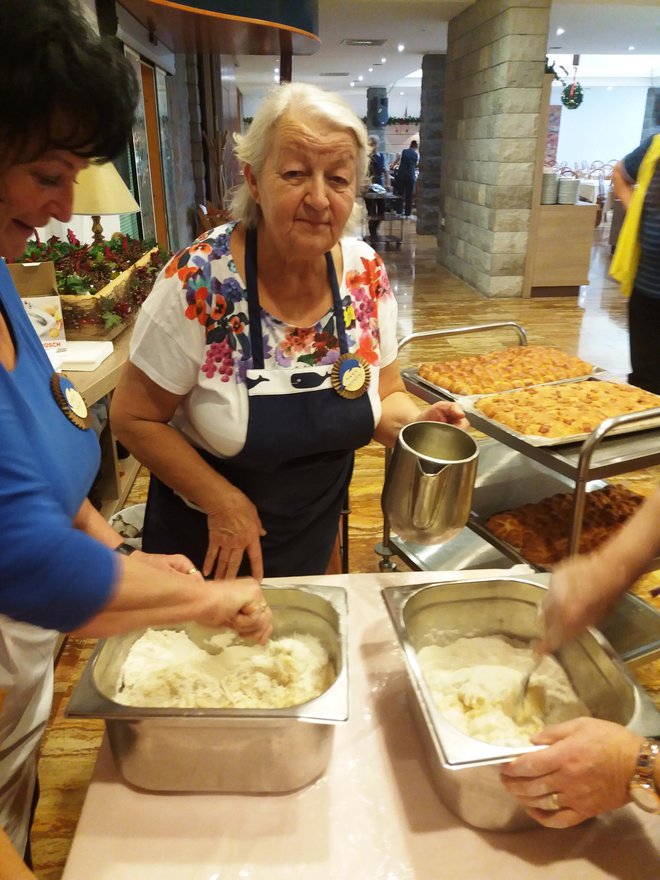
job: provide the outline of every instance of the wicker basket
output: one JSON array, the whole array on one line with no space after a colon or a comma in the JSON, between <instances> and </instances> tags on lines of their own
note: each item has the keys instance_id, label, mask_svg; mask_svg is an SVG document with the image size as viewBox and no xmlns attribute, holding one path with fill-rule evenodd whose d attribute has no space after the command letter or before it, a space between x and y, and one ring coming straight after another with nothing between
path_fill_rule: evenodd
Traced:
<instances>
[{"instance_id":1,"label":"wicker basket","mask_svg":"<svg viewBox=\"0 0 660 880\"><path fill-rule=\"evenodd\" d=\"M66 337L70 340L112 340L128 327L134 317L134 313L120 323L107 328L103 318L103 312L107 310L107 299L117 302L127 301L130 295L129 282L132 274L137 267L149 265L152 255L159 249L155 248L143 255L143 256L95 294L60 294Z\"/></svg>"}]
</instances>

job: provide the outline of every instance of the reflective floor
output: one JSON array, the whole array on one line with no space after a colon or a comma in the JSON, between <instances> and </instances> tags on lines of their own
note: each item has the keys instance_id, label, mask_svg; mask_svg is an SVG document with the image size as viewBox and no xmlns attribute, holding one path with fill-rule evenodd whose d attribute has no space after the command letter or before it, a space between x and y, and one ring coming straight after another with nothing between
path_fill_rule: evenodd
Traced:
<instances>
[{"instance_id":1,"label":"reflective floor","mask_svg":"<svg viewBox=\"0 0 660 880\"><path fill-rule=\"evenodd\" d=\"M583 288L579 297L487 300L438 265L435 238L415 235L413 222L405 221L403 246L381 251L399 304L399 337L417 331L501 321L516 321L525 328L530 342L555 345L568 353L577 354L624 379L629 369L627 345L626 301L605 273L610 259L606 225L596 230L589 286ZM94 762L103 727L101 722L74 721L63 718L63 708L70 690L90 652L92 642L71 639L67 644L56 670L56 697L51 725L45 737L41 765L42 796L34 830L34 852L38 878L42 880L59 880L63 869ZM358 453L351 491L349 571L378 571L380 558L373 550L383 535L380 504L384 459L383 448L374 442ZM415 344L403 349L402 366L454 354L467 354L492 347L492 337L471 335ZM658 483L659 469L624 476L620 482L645 493ZM652 689L660 692L660 664L652 664L640 673ZM126 504L141 502L146 498L147 475L141 473ZM406 566L397 560L399 569Z\"/></svg>"}]
</instances>

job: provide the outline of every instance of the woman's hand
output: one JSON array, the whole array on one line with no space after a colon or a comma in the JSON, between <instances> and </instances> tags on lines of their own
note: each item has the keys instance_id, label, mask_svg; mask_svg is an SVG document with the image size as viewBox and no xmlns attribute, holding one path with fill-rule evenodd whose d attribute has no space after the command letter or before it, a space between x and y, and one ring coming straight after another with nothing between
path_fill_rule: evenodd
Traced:
<instances>
[{"instance_id":1,"label":"woman's hand","mask_svg":"<svg viewBox=\"0 0 660 880\"><path fill-rule=\"evenodd\" d=\"M246 552L250 562L252 576L259 582L263 577L263 561L260 540L266 533L262 526L256 507L242 492L235 491L223 497L223 506L207 514L208 532L209 539L207 551L203 566L203 573L208 576L213 573L217 579L235 578Z\"/></svg>"},{"instance_id":2,"label":"woman's hand","mask_svg":"<svg viewBox=\"0 0 660 880\"><path fill-rule=\"evenodd\" d=\"M173 554L169 555L163 554L146 553L139 550L136 550L132 557L146 564L158 569L168 571L174 571L185 574L197 579L203 579L202 574L195 566L189 558L182 554Z\"/></svg>"},{"instance_id":3,"label":"woman's hand","mask_svg":"<svg viewBox=\"0 0 660 880\"><path fill-rule=\"evenodd\" d=\"M257 581L250 578L242 578L229 581L209 582L207 587L219 591L218 600L222 608L219 619L214 621L203 620L197 621L208 625L231 626L240 636L252 638L262 644L267 641L272 631L272 612Z\"/></svg>"},{"instance_id":4,"label":"woman's hand","mask_svg":"<svg viewBox=\"0 0 660 880\"><path fill-rule=\"evenodd\" d=\"M537 649L542 653L553 653L565 642L579 635L590 625L597 625L606 615L619 598L620 590L615 578L617 570L615 566L608 567L598 554L573 556L556 566L552 573L549 588L543 603L542 615L544 632Z\"/></svg>"},{"instance_id":5,"label":"woman's hand","mask_svg":"<svg viewBox=\"0 0 660 880\"><path fill-rule=\"evenodd\" d=\"M523 755L506 765L501 772L502 782L507 790L518 798L529 814L542 825L555 828L567 828L601 813L621 807L629 801L628 784L633 775L637 756L643 738L621 725L593 718L584 717L546 728L530 738L535 745L547 745L548 748Z\"/></svg>"},{"instance_id":6,"label":"woman's hand","mask_svg":"<svg viewBox=\"0 0 660 880\"><path fill-rule=\"evenodd\" d=\"M458 404L451 402L437 402L431 406L420 411L414 421L434 421L446 423L455 426L464 430L470 427L464 412Z\"/></svg>"}]
</instances>

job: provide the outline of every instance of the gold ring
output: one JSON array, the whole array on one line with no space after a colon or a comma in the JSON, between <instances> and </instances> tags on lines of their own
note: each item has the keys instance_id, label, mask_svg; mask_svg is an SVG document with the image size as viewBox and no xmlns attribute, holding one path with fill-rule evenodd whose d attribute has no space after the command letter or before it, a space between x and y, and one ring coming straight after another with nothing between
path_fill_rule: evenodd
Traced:
<instances>
[{"instance_id":1,"label":"gold ring","mask_svg":"<svg viewBox=\"0 0 660 880\"><path fill-rule=\"evenodd\" d=\"M198 573L199 569L197 567L193 567L187 571L187 574L190 575L197 573Z\"/></svg>"},{"instance_id":2,"label":"gold ring","mask_svg":"<svg viewBox=\"0 0 660 880\"><path fill-rule=\"evenodd\" d=\"M547 795L549 806L545 807L546 811L557 811L561 809L561 806L559 802L559 795L556 791L550 793Z\"/></svg>"}]
</instances>

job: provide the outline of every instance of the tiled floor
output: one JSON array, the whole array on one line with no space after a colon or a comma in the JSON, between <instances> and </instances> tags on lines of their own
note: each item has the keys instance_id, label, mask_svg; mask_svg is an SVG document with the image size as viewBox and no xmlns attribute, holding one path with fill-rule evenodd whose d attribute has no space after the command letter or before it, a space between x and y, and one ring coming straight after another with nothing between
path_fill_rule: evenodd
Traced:
<instances>
[{"instance_id":1,"label":"tiled floor","mask_svg":"<svg viewBox=\"0 0 660 880\"><path fill-rule=\"evenodd\" d=\"M382 252L399 304L399 336L415 331L507 320L517 321L526 328L531 342L555 345L624 377L628 370L626 303L615 285L605 277L609 256L606 226L596 230L590 283L577 299L571 297L525 300L487 300L443 269L437 262L434 238L415 235L413 223L406 222L403 247ZM103 727L102 722L81 722L64 719L63 712L67 697L91 649L91 643L70 639L57 667L56 696L52 722L45 737L41 766L42 797L33 834L36 869L40 880L56 880L60 878L93 766ZM382 448L374 443L358 453L351 491L350 542L350 571L378 571L379 558L373 550L383 534L380 504L384 457ZM488 338L454 336L441 342L418 343L403 350L403 366L453 353L470 353L490 346ZM646 491L658 483L659 469L623 478L630 487ZM145 500L146 476L141 474L127 503ZM640 673L656 689L660 683L660 663Z\"/></svg>"}]
</instances>

